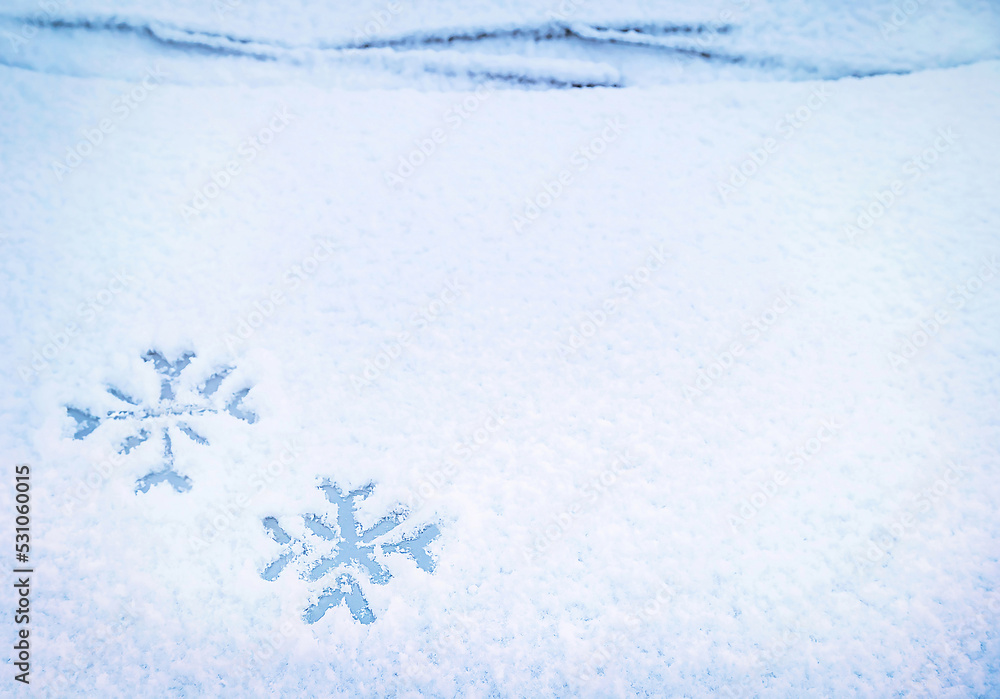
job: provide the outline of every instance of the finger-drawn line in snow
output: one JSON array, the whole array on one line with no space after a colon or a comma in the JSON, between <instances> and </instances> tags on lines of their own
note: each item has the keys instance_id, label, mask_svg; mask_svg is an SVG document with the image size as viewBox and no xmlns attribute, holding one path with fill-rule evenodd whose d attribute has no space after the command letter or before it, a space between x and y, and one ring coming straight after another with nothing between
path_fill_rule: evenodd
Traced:
<instances>
[{"instance_id":1,"label":"finger-drawn line in snow","mask_svg":"<svg viewBox=\"0 0 1000 699\"><path fill-rule=\"evenodd\" d=\"M163 466L136 481L136 492L147 493L152 486L166 482L177 492L186 492L192 488L191 479L175 470L171 432L180 433L199 445L208 446L210 442L195 430L186 420L204 415L220 413L220 409L213 400L223 381L233 371L233 367L224 367L208 378L197 390L205 400L196 405L180 404L175 397L179 376L195 356L192 352L185 353L173 362L168 361L163 354L151 349L143 357L144 361L151 362L161 379L160 396L156 404L144 404L114 386L109 386L106 392L126 405L120 409L107 411L104 416L97 416L77 407L67 406L67 414L78 423L72 438L82 440L98 429L103 420L125 420L135 425L136 433L126 438L119 447L118 453L126 455L149 439L154 433L161 436L163 448ZM258 416L241 405L249 391L248 387L234 392L222 410L251 425L256 422Z\"/></svg>"},{"instance_id":2,"label":"finger-drawn line in snow","mask_svg":"<svg viewBox=\"0 0 1000 699\"><path fill-rule=\"evenodd\" d=\"M394 542L375 542L400 526L408 515L405 509L396 509L365 530L355 517L356 498L366 499L375 487L373 483L345 494L330 481L325 481L320 487L329 502L336 507L335 523L314 514L303 515L304 537L294 537L282 528L275 517L264 517L263 524L272 539L283 547L278 556L262 570L261 578L273 582L290 566L297 569L301 578L309 582L317 582L329 574L334 574L334 584L324 588L315 602L304 610L304 619L311 624L323 618L327 611L343 602L357 622L370 625L376 618L362 592L357 576L365 575L372 584L386 585L393 576L375 556L376 548L383 554L404 553L414 560L419 568L432 574L436 564L426 547L441 534L438 525L426 525L414 534Z\"/></svg>"}]
</instances>

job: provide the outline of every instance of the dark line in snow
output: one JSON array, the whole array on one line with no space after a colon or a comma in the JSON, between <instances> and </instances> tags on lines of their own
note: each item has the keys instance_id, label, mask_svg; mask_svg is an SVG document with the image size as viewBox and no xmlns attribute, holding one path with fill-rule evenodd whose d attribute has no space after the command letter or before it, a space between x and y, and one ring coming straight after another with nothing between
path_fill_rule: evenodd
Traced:
<instances>
[{"instance_id":1,"label":"dark line in snow","mask_svg":"<svg viewBox=\"0 0 1000 699\"><path fill-rule=\"evenodd\" d=\"M726 24L659 24L584 25L556 21L532 27L510 27L479 31L456 29L360 42L294 44L263 38L255 38L187 29L162 22L138 23L113 17L105 19L63 19L35 16L21 17L0 15L0 19L50 29L129 34L172 49L217 56L246 57L262 61L295 60L291 52L306 50L351 53L368 49L400 49L399 56L405 58L406 50L461 43L470 43L498 39L525 39L537 42L571 40L611 46L659 51L720 63L772 67L787 66L780 56L754 57L730 54L691 45L669 43L668 39L682 39L697 36L729 36L739 28ZM427 65L424 70L448 76L465 75L521 85L563 88L623 87L623 83L598 79L571 79L470 66L464 70L460 67ZM817 67L798 64L797 69L816 79L864 78L885 75L906 75L919 68L856 70L847 69L832 75L822 75ZM34 70L38 68L21 62L0 59L0 65Z\"/></svg>"},{"instance_id":2,"label":"dark line in snow","mask_svg":"<svg viewBox=\"0 0 1000 699\"><path fill-rule=\"evenodd\" d=\"M171 48L179 48L212 55L243 56L264 60L276 60L276 57L265 52L215 45L205 40L223 40L234 44L253 45L267 45L282 49L292 49L297 47L273 41L261 41L242 37L191 30L159 23L145 24L133 24L126 21L111 19L100 21L85 19L72 20L66 19L50 19L34 17L23 18L5 17L4 19L15 21L42 28L77 30L93 32L112 32L135 35ZM162 36L162 30L178 32L189 36L190 40Z\"/></svg>"},{"instance_id":3,"label":"dark line in snow","mask_svg":"<svg viewBox=\"0 0 1000 699\"><path fill-rule=\"evenodd\" d=\"M495 39L520 38L544 41L571 39L610 44L629 44L612 37L607 39L583 36L568 25L553 23L536 27L500 29L476 32L457 30L442 34L419 34L376 41L293 45L268 39L257 39L181 28L163 23L137 24L114 18L103 20L81 19L52 19L41 17L4 17L10 21L20 22L42 28L130 34L169 48L220 56L241 56L266 61L279 61L281 51L307 50L328 51L350 51L385 48L394 49L418 48L462 42L473 42ZM621 87L621 83L602 80L575 80L527 75L515 72L469 69L468 75L517 84L547 86L556 88ZM733 29L727 25L715 27L707 25L646 25L609 28L603 27L587 27L597 32L619 32L652 37L683 34L728 33ZM650 44L649 48L694 55L710 59L712 55L703 51L694 52L684 47L673 47ZM453 75L458 74L454 68L433 71Z\"/></svg>"},{"instance_id":4,"label":"dark line in snow","mask_svg":"<svg viewBox=\"0 0 1000 699\"><path fill-rule=\"evenodd\" d=\"M473 42L495 39L532 39L536 41L547 41L572 38L582 38L570 24L552 23L533 27L499 28L487 31L470 31L458 29L442 34L426 33L344 44L325 44L320 47L333 49L354 48L378 48L419 47L445 44ZM681 34L728 34L734 28L730 25L721 25L714 27L707 25L689 25L639 26L626 25L618 27L587 26L594 31L608 32L633 33L641 36L660 37Z\"/></svg>"}]
</instances>

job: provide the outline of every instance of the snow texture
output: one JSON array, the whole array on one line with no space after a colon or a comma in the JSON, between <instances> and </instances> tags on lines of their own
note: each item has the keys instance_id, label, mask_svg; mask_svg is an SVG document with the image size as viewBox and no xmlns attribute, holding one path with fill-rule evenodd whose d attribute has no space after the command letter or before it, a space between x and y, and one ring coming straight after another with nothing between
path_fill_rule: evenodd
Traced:
<instances>
[{"instance_id":1,"label":"snow texture","mask_svg":"<svg viewBox=\"0 0 1000 699\"><path fill-rule=\"evenodd\" d=\"M1000 13L994 3L672 2L362 2L334 9L320 2L12 0L0 22L0 228L0 462L33 465L32 697L129 697L1000 696L1000 478L1000 197ZM10 632L14 597L8 584L0 619ZM3 486L0 513L13 512L13 488ZM17 694L9 662L0 695Z\"/></svg>"}]
</instances>

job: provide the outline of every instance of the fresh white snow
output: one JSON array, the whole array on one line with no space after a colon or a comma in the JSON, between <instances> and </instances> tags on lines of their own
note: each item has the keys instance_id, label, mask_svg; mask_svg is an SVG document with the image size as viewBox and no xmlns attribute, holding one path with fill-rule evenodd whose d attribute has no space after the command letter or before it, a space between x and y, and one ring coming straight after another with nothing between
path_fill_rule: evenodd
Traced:
<instances>
[{"instance_id":1,"label":"fresh white snow","mask_svg":"<svg viewBox=\"0 0 1000 699\"><path fill-rule=\"evenodd\" d=\"M0 343L7 370L0 381L0 459L33 466L32 692L38 696L885 696L986 697L1000 694L998 448L1000 304L1000 77L996 8L987 3L923 3L885 40L879 28L894 8L795 3L580 3L580 34L639 23L717 23L723 11L740 30L712 37L720 52L782 60L733 64L612 44L502 38L482 47L384 46L342 49L382 3L329 12L308 4L242 3L222 15L201 3L57 2L59 17L118 18L133 25L251 39L275 60L171 48L128 32L44 26L23 46L0 40L0 205ZM401 3L384 36L447 36L454 30L545 25L559 6L535 3ZM372 535L373 553L310 581L311 563L338 550L338 497L373 484L353 499L361 531L398 514ZM159 483L137 493L137 482L169 464L190 489ZM7 27L43 13L26 0L5 7ZM311 624L306 611L338 588L348 596ZM9 662L0 695L24 693ZM3 485L0 512L13 513L14 488ZM13 639L12 594L0 618ZM626 86L549 90L576 82Z\"/></svg>"}]
</instances>

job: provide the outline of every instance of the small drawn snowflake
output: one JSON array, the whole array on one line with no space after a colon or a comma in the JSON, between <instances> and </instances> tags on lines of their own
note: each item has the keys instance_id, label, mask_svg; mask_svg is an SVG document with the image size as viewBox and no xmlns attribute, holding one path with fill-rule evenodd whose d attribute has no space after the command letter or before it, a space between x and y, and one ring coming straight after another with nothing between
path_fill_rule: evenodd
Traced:
<instances>
[{"instance_id":1,"label":"small drawn snowflake","mask_svg":"<svg viewBox=\"0 0 1000 699\"><path fill-rule=\"evenodd\" d=\"M304 617L308 623L317 623L329 609L343 602L356 620L365 625L375 621L375 616L361 590L356 575L363 572L373 584L386 585L393 575L374 557L377 547L383 554L401 552L414 559L418 567L428 572L434 572L435 563L426 548L441 532L435 524L425 526L415 534L392 543L376 543L376 539L390 533L406 519L406 510L395 510L365 530L356 520L355 503L357 498L367 498L375 488L373 483L345 494L335 485L326 480L320 487L329 502L336 506L336 521L331 523L314 514L303 515L307 537L293 538L274 517L264 517L263 524L274 541L283 547L278 557L265 567L261 574L263 579L273 581L294 562L301 578L310 582L316 582L331 573L336 573L335 584L322 590L317 601L305 610Z\"/></svg>"},{"instance_id":2,"label":"small drawn snowflake","mask_svg":"<svg viewBox=\"0 0 1000 699\"><path fill-rule=\"evenodd\" d=\"M135 433L125 439L118 450L119 454L127 454L150 438L154 432L161 435L163 447L163 467L137 479L136 492L146 493L154 485L167 482L178 492L187 492L192 486L190 478L175 471L171 434L181 433L197 444L208 445L208 440L193 429L187 420L204 415L221 411L212 400L224 379L233 371L233 367L225 367L208 378L197 390L204 399L197 405L181 405L176 398L176 386L181 373L195 356L192 352L185 353L171 363L158 351L150 350L143 357L144 361L153 363L154 369L161 378L160 399L154 404L145 405L111 385L106 391L124 404L122 408L108 411L102 418L79 408L67 406L67 413L78 423L72 438L81 440L95 431L103 420L124 420L135 427ZM250 424L256 422L258 416L242 407L242 401L250 391L249 386L234 393L224 407L225 412Z\"/></svg>"}]
</instances>

